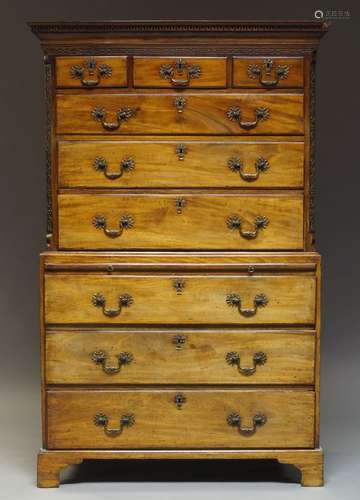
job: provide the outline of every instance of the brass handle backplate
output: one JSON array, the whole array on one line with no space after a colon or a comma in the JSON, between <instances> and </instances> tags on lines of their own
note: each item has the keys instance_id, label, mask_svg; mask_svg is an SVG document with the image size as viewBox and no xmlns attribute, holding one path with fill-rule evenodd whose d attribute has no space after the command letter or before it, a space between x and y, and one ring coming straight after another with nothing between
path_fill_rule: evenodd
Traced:
<instances>
[{"instance_id":1,"label":"brass handle backplate","mask_svg":"<svg viewBox=\"0 0 360 500\"><path fill-rule=\"evenodd\" d=\"M84 61L83 65L75 65L71 66L70 70L70 74L71 78L75 79L79 79L81 83L84 87L89 88L94 87L100 84L101 78L110 78L112 75L112 68L107 64L100 64L99 66L94 58L89 58Z\"/></svg>"},{"instance_id":2,"label":"brass handle backplate","mask_svg":"<svg viewBox=\"0 0 360 500\"><path fill-rule=\"evenodd\" d=\"M100 122L104 129L110 131L116 130L120 127L122 123L128 120L136 115L139 108L131 108L126 106L119 109L116 113L116 121L112 122L108 121L107 120L108 113L106 109L102 107L96 107L91 111L91 115L94 120Z\"/></svg>"},{"instance_id":3,"label":"brass handle backplate","mask_svg":"<svg viewBox=\"0 0 360 500\"><path fill-rule=\"evenodd\" d=\"M241 296L235 293L229 293L226 298L226 303L231 307L236 307L241 315L245 317L250 317L254 316L257 312L258 308L265 307L269 301L267 297L264 293L260 293L256 295L253 300L253 308L242 308L241 303Z\"/></svg>"},{"instance_id":4,"label":"brass handle backplate","mask_svg":"<svg viewBox=\"0 0 360 500\"><path fill-rule=\"evenodd\" d=\"M268 88L272 88L278 85L279 81L287 78L289 73L289 66L285 65L276 65L272 59L265 59L262 65L254 64L250 64L248 67L248 76L252 79L258 79L259 83L264 87Z\"/></svg>"},{"instance_id":5,"label":"brass handle backplate","mask_svg":"<svg viewBox=\"0 0 360 500\"><path fill-rule=\"evenodd\" d=\"M108 163L106 159L102 157L96 157L93 164L96 171L102 172L106 178L110 180L115 180L123 176L124 173L135 169L135 161L131 158L125 158L120 162L119 167L119 172L109 172L108 167Z\"/></svg>"},{"instance_id":6,"label":"brass handle backplate","mask_svg":"<svg viewBox=\"0 0 360 500\"><path fill-rule=\"evenodd\" d=\"M122 366L126 365L131 364L134 358L132 354L128 352L120 352L117 356L117 366L108 366L107 363L108 354L104 351L95 351L90 354L91 358L97 365L101 365L103 370L107 375L111 375L119 373L122 367Z\"/></svg>"},{"instance_id":7,"label":"brass handle backplate","mask_svg":"<svg viewBox=\"0 0 360 500\"><path fill-rule=\"evenodd\" d=\"M235 106L231 106L226 113L227 118L231 121L237 121L240 127L246 130L250 130L256 127L260 122L268 119L270 115L270 110L267 108L259 107L254 110L255 117L253 121L242 121L241 117L242 113L239 107Z\"/></svg>"},{"instance_id":8,"label":"brass handle backplate","mask_svg":"<svg viewBox=\"0 0 360 500\"><path fill-rule=\"evenodd\" d=\"M237 427L240 434L246 437L249 437L256 433L257 427L264 426L267 421L266 415L259 413L255 414L252 419L253 424L252 427L247 427L241 426L241 417L237 412L233 412L228 415L227 420L228 425L232 427Z\"/></svg>"},{"instance_id":9,"label":"brass handle backplate","mask_svg":"<svg viewBox=\"0 0 360 500\"><path fill-rule=\"evenodd\" d=\"M242 227L243 224L240 218L236 215L233 215L227 218L227 225L229 229L234 230L238 230L240 235L245 239L249 240L254 239L258 236L260 230L265 229L269 224L269 220L267 217L260 215L255 218L254 223L254 230L244 230Z\"/></svg>"},{"instance_id":10,"label":"brass handle backplate","mask_svg":"<svg viewBox=\"0 0 360 500\"><path fill-rule=\"evenodd\" d=\"M267 355L263 352L256 352L253 356L253 367L241 367L240 362L240 356L238 352L231 351L227 353L225 357L227 363L231 366L237 366L239 373L246 376L251 376L256 372L257 366L264 365L267 360Z\"/></svg>"},{"instance_id":11,"label":"brass handle backplate","mask_svg":"<svg viewBox=\"0 0 360 500\"><path fill-rule=\"evenodd\" d=\"M252 182L258 179L261 172L265 172L270 167L269 162L265 159L261 157L257 158L254 164L255 168L255 172L245 172L245 168L243 162L237 157L233 157L228 160L228 167L234 172L238 172L242 179L248 182Z\"/></svg>"},{"instance_id":12,"label":"brass handle backplate","mask_svg":"<svg viewBox=\"0 0 360 500\"><path fill-rule=\"evenodd\" d=\"M91 301L94 306L102 309L103 314L108 317L115 317L120 315L123 307L130 307L134 303L134 299L131 295L127 294L120 295L118 298L118 308L116 309L106 308L106 300L105 296L101 293L97 293L92 296Z\"/></svg>"},{"instance_id":13,"label":"brass handle backplate","mask_svg":"<svg viewBox=\"0 0 360 500\"><path fill-rule=\"evenodd\" d=\"M106 414L99 412L94 417L94 424L97 426L103 427L105 435L109 437L116 437L122 434L124 428L133 426L135 423L135 418L133 414L125 414L121 415L119 428L111 428L108 426L109 420Z\"/></svg>"},{"instance_id":14,"label":"brass handle backplate","mask_svg":"<svg viewBox=\"0 0 360 500\"><path fill-rule=\"evenodd\" d=\"M102 215L97 215L91 220L96 229L103 230L104 234L110 238L116 238L121 236L124 230L131 229L134 225L134 219L132 216L128 215L121 216L119 220L119 229L108 229L107 224L106 217Z\"/></svg>"},{"instance_id":15,"label":"brass handle backplate","mask_svg":"<svg viewBox=\"0 0 360 500\"><path fill-rule=\"evenodd\" d=\"M201 74L200 66L187 63L184 59L177 59L173 64L169 64L161 65L159 71L161 77L166 80L169 80L171 84L175 87L185 87L189 85L191 80L194 79L199 78Z\"/></svg>"}]
</instances>

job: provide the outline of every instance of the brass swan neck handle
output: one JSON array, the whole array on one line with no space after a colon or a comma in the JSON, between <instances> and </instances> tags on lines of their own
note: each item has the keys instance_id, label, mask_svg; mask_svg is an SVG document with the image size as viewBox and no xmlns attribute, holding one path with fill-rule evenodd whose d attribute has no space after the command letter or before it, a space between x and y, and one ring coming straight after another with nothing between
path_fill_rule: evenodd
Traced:
<instances>
[{"instance_id":1,"label":"brass swan neck handle","mask_svg":"<svg viewBox=\"0 0 360 500\"><path fill-rule=\"evenodd\" d=\"M119 167L120 167L118 172L109 172L108 166L108 161L103 157L96 157L93 164L96 171L102 172L107 179L111 180L115 180L122 177L124 173L129 172L135 169L135 161L131 158L125 158L120 161Z\"/></svg>"},{"instance_id":2,"label":"brass swan neck handle","mask_svg":"<svg viewBox=\"0 0 360 500\"><path fill-rule=\"evenodd\" d=\"M176 60L173 64L165 64L160 66L159 71L161 77L166 80L169 80L172 86L177 87L188 87L192 79L200 78L201 72L200 66L191 64L180 58Z\"/></svg>"},{"instance_id":3,"label":"brass swan neck handle","mask_svg":"<svg viewBox=\"0 0 360 500\"><path fill-rule=\"evenodd\" d=\"M82 65L75 65L71 66L70 70L70 74L71 78L80 80L82 86L87 88L91 88L99 85L102 78L110 78L112 75L112 68L107 64L102 64L98 65L97 61L93 58L86 58Z\"/></svg>"},{"instance_id":4,"label":"brass swan neck handle","mask_svg":"<svg viewBox=\"0 0 360 500\"><path fill-rule=\"evenodd\" d=\"M118 298L118 308L115 309L106 307L106 300L105 296L101 293L96 293L92 296L91 301L92 305L98 308L101 308L104 316L112 318L120 315L123 308L129 307L134 303L134 299L131 295L127 294L120 295Z\"/></svg>"},{"instance_id":5,"label":"brass swan neck handle","mask_svg":"<svg viewBox=\"0 0 360 500\"><path fill-rule=\"evenodd\" d=\"M239 157L233 157L228 160L228 167L234 172L238 172L240 176L244 181L249 182L253 182L259 178L260 173L264 172L270 168L269 162L265 159L261 157L257 158L254 163L255 172L245 172L245 168L243 163Z\"/></svg>"},{"instance_id":6,"label":"brass swan neck handle","mask_svg":"<svg viewBox=\"0 0 360 500\"><path fill-rule=\"evenodd\" d=\"M229 293L226 298L226 303L231 307L236 307L241 315L245 317L251 317L255 316L259 308L263 308L267 305L269 301L267 297L264 293L260 293L256 295L253 300L253 308L242 308L242 301L240 295L235 293Z\"/></svg>"},{"instance_id":7,"label":"brass swan neck handle","mask_svg":"<svg viewBox=\"0 0 360 500\"><path fill-rule=\"evenodd\" d=\"M268 58L264 60L262 65L256 64L250 64L247 71L249 78L253 79L257 79L262 86L266 88L272 88L278 85L280 80L283 80L287 78L289 73L289 65L281 65L275 64L273 60Z\"/></svg>"},{"instance_id":8,"label":"brass swan neck handle","mask_svg":"<svg viewBox=\"0 0 360 500\"><path fill-rule=\"evenodd\" d=\"M124 414L120 416L119 423L119 428L109 428L109 420L106 414L100 412L95 415L93 420L95 425L104 428L104 432L107 437L116 437L122 434L125 427L132 427L135 423L135 416L132 414Z\"/></svg>"},{"instance_id":9,"label":"brass swan neck handle","mask_svg":"<svg viewBox=\"0 0 360 500\"><path fill-rule=\"evenodd\" d=\"M253 366L249 367L242 367L240 363L240 356L238 352L233 351L226 353L225 359L227 363L231 366L237 366L238 372L245 376L250 376L256 373L257 366L264 365L267 360L267 355L263 352L256 352L253 356Z\"/></svg>"},{"instance_id":10,"label":"brass swan neck handle","mask_svg":"<svg viewBox=\"0 0 360 500\"><path fill-rule=\"evenodd\" d=\"M123 234L124 230L130 229L134 227L134 218L129 215L124 215L120 217L119 222L119 229L111 229L107 227L107 221L105 216L101 215L97 215L92 218L92 223L96 229L103 230L104 234L110 238L114 239L119 237Z\"/></svg>"},{"instance_id":11,"label":"brass swan neck handle","mask_svg":"<svg viewBox=\"0 0 360 500\"><path fill-rule=\"evenodd\" d=\"M92 109L91 114L92 118L96 121L101 123L102 126L105 130L112 131L116 130L125 122L136 115L139 109L140 108L133 108L126 106L124 106L117 111L115 116L116 120L113 122L107 121L108 111L103 107L96 107Z\"/></svg>"},{"instance_id":12,"label":"brass swan neck handle","mask_svg":"<svg viewBox=\"0 0 360 500\"><path fill-rule=\"evenodd\" d=\"M253 425L250 427L246 427L241 425L241 417L237 412L233 412L228 415L227 420L228 425L232 427L237 427L240 434L246 437L250 437L250 436L254 435L258 427L265 425L267 421L267 417L263 414L259 413L255 414L252 418Z\"/></svg>"},{"instance_id":13,"label":"brass swan neck handle","mask_svg":"<svg viewBox=\"0 0 360 500\"><path fill-rule=\"evenodd\" d=\"M90 354L91 358L94 362L96 364L101 366L104 372L108 375L112 375L116 374L120 372L122 367L126 365L131 364L134 358L130 352L120 352L117 356L117 366L109 366L107 363L108 356L106 352L101 350L102 351L95 351Z\"/></svg>"},{"instance_id":14,"label":"brass swan neck handle","mask_svg":"<svg viewBox=\"0 0 360 500\"><path fill-rule=\"evenodd\" d=\"M248 240L256 238L261 230L265 229L269 224L269 219L262 215L255 217L254 222L254 230L243 230L243 223L241 219L236 215L232 215L228 217L226 222L229 229L234 230L238 230L241 237Z\"/></svg>"},{"instance_id":15,"label":"brass swan neck handle","mask_svg":"<svg viewBox=\"0 0 360 500\"><path fill-rule=\"evenodd\" d=\"M267 108L259 107L254 110L254 121L242 121L242 112L240 108L236 106L231 106L226 113L227 118L231 121L236 121L240 127L246 130L250 130L258 126L259 123L266 120L270 117L270 110Z\"/></svg>"}]
</instances>

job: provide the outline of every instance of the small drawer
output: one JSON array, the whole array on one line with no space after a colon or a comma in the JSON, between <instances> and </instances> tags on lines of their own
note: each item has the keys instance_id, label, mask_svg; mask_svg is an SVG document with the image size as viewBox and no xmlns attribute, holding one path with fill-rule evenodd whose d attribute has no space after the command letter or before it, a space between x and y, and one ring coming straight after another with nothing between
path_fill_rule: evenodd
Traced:
<instances>
[{"instance_id":1,"label":"small drawer","mask_svg":"<svg viewBox=\"0 0 360 500\"><path fill-rule=\"evenodd\" d=\"M274 57L268 58L264 57L260 58L240 58L235 57L233 60L233 84L235 87L250 88L262 88L266 89L283 88L302 88L304 85L304 75L303 58L290 58Z\"/></svg>"},{"instance_id":2,"label":"small drawer","mask_svg":"<svg viewBox=\"0 0 360 500\"><path fill-rule=\"evenodd\" d=\"M60 57L56 58L56 83L57 87L64 88L69 87L90 89L94 88L109 87L127 87L127 59L125 56L109 57L96 56L94 57Z\"/></svg>"},{"instance_id":3,"label":"small drawer","mask_svg":"<svg viewBox=\"0 0 360 500\"><path fill-rule=\"evenodd\" d=\"M216 58L210 57L206 58L170 57L134 57L134 86L140 88L177 88L181 89L192 88L219 88L226 87L226 58Z\"/></svg>"},{"instance_id":4,"label":"small drawer","mask_svg":"<svg viewBox=\"0 0 360 500\"><path fill-rule=\"evenodd\" d=\"M237 135L260 134L283 134L302 135L304 131L303 108L303 94L257 94L253 93L249 94L178 94L96 94L77 95L69 94L57 96L57 133L62 134L74 133L85 134L163 134L169 135L186 134L210 134Z\"/></svg>"},{"instance_id":5,"label":"small drawer","mask_svg":"<svg viewBox=\"0 0 360 500\"><path fill-rule=\"evenodd\" d=\"M92 188L100 187L109 188L161 188L208 187L279 188L303 188L304 142L257 141L255 143L245 139L241 141L229 140L186 140L140 141L130 140L118 141L59 141L58 150L59 186L67 188L83 187Z\"/></svg>"},{"instance_id":6,"label":"small drawer","mask_svg":"<svg viewBox=\"0 0 360 500\"><path fill-rule=\"evenodd\" d=\"M63 272L46 272L45 277L45 323L50 324L190 324L207 324L251 325L262 324L301 325L314 325L316 310L316 279L314 274L295 273L287 275L274 273L252 276L238 274L196 273L189 274L123 273L110 275L96 272L81 273Z\"/></svg>"},{"instance_id":7,"label":"small drawer","mask_svg":"<svg viewBox=\"0 0 360 500\"><path fill-rule=\"evenodd\" d=\"M314 434L315 396L312 390L220 389L184 389L135 390L57 390L47 391L47 449L87 449L206 448L246 449L253 448L309 448L314 446Z\"/></svg>"},{"instance_id":8,"label":"small drawer","mask_svg":"<svg viewBox=\"0 0 360 500\"><path fill-rule=\"evenodd\" d=\"M127 331L51 330L46 334L46 383L51 384L212 384L314 384L315 335L313 331L237 331L219 330L195 331L183 330L177 331L131 330Z\"/></svg>"},{"instance_id":9,"label":"small drawer","mask_svg":"<svg viewBox=\"0 0 360 500\"><path fill-rule=\"evenodd\" d=\"M176 193L166 193L149 191L145 193L136 192L99 194L60 194L58 198L59 210L59 248L64 249L190 249L261 250L302 249L304 244L303 235L303 194L249 194L209 192L196 193L188 191Z\"/></svg>"}]
</instances>

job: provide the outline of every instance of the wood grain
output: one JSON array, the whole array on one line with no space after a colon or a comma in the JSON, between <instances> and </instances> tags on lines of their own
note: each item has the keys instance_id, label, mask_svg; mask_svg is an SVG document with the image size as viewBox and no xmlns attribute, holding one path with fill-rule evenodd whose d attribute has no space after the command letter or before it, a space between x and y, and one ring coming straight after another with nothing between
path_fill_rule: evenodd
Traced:
<instances>
[{"instance_id":1,"label":"wood grain","mask_svg":"<svg viewBox=\"0 0 360 500\"><path fill-rule=\"evenodd\" d=\"M108 141L104 140L88 141L60 140L58 144L59 187L70 187L138 188L156 188L211 187L227 188L239 187L251 189L258 188L303 188L304 143L300 142L250 142L245 140L239 141L200 141L192 138L184 141L164 140L160 141L144 140ZM122 170L121 163L130 157L134 163L134 169L124 172L120 178L110 179L101 171L95 169L95 160L100 157L107 161L107 173L120 174ZM256 174L256 163L261 157L268 162L268 169L260 173L257 179L250 181L246 179L246 174ZM242 163L245 180L238 171L231 170L228 162L235 157ZM184 145L186 149L183 160L180 160L176 150L179 145Z\"/></svg>"},{"instance_id":2,"label":"wood grain","mask_svg":"<svg viewBox=\"0 0 360 500\"><path fill-rule=\"evenodd\" d=\"M98 194L74 194L64 193L59 195L59 249L200 249L265 250L276 249L302 249L304 244L303 229L303 196L298 194L260 195L253 196L230 192L224 194L208 192L204 193L184 192L171 193L143 192ZM255 230L255 218L264 215L269 221L267 227L259 230L255 238L249 239L240 235L239 229L229 229L228 218L236 215L241 221L241 230L250 231ZM103 229L96 228L93 222L95 216L105 216L107 229L118 230L121 217L132 216L133 227L124 230L120 236L113 238L106 235ZM185 206L179 214L176 206L176 199L185 200Z\"/></svg>"},{"instance_id":3,"label":"wood grain","mask_svg":"<svg viewBox=\"0 0 360 500\"><path fill-rule=\"evenodd\" d=\"M49 331L46 336L46 384L164 384L168 383L181 384L314 384L314 357L315 343L314 332L260 331L182 331L93 331ZM120 352L129 352L134 357L130 364L122 366L120 372L114 374L105 372L92 358L92 352L104 351L107 357L105 367L119 367L118 357ZM265 364L257 365L255 373L248 375L241 373L236 365L228 365L225 355L230 352L237 352L240 357L240 368L254 367L253 357L256 352L264 352L267 358ZM177 347L176 340L179 335L184 343Z\"/></svg>"},{"instance_id":4,"label":"wood grain","mask_svg":"<svg viewBox=\"0 0 360 500\"><path fill-rule=\"evenodd\" d=\"M99 391L95 390L47 391L48 409L48 448L73 449L79 448L92 449L153 448L169 447L173 448L194 447L234 448L311 447L314 442L313 428L314 424L314 393L309 390L232 390L228 389L172 390L123 390ZM109 427L118 428L120 417L125 414L134 414L135 422L133 426L124 428L122 434L116 437L105 436L104 428L94 424L94 416L100 412L106 414L109 420ZM241 417L243 426L251 426L253 416L258 413L266 415L267 421L264 426L258 427L254 435L245 437L239 433L238 428L227 425L227 416L236 411ZM176 408L174 397L179 392L184 395L186 400L181 409Z\"/></svg>"},{"instance_id":5,"label":"wood grain","mask_svg":"<svg viewBox=\"0 0 360 500\"><path fill-rule=\"evenodd\" d=\"M188 65L195 65L200 67L200 74L198 78L191 78L185 88L221 88L226 87L226 57L220 58L181 57L177 58L165 57L134 57L133 64L133 71L134 87L143 88L172 88L175 86L167 79L162 78L160 71L161 65L170 65L175 67L177 61L180 59ZM175 73L173 78L186 79L187 74L180 75Z\"/></svg>"},{"instance_id":6,"label":"wood grain","mask_svg":"<svg viewBox=\"0 0 360 500\"><path fill-rule=\"evenodd\" d=\"M110 66L111 70L111 75L108 77L100 77L96 88L117 87L127 87L127 56L93 56L91 57L96 63L97 67L104 64ZM71 56L67 57L56 57L56 83L57 87L80 88L84 88L90 91L93 90L93 87L87 87L81 84L81 79L71 77L71 68L74 66L79 66L86 68L85 64L88 58L88 57ZM84 71L84 76L85 80L89 78L88 72ZM96 74L90 77L96 81Z\"/></svg>"},{"instance_id":7,"label":"wood grain","mask_svg":"<svg viewBox=\"0 0 360 500\"><path fill-rule=\"evenodd\" d=\"M177 94L95 94L77 95L57 95L57 133L62 134L74 133L127 134L232 134L240 135L247 134L293 134L300 135L304 133L303 114L303 95L296 94L186 94L186 105L183 112L179 113L174 105ZM118 110L123 107L129 107L137 110L137 114L126 121L116 130L112 131L105 130L101 123L93 118L92 112L97 106L107 110L107 121L115 121ZM231 106L238 106L242 112L242 118L245 122L254 120L255 109L259 107L268 108L270 112L269 119L260 122L253 130L242 129L237 122L229 120L226 114Z\"/></svg>"},{"instance_id":8,"label":"wood grain","mask_svg":"<svg viewBox=\"0 0 360 500\"><path fill-rule=\"evenodd\" d=\"M237 324L241 325L266 324L302 324L313 325L315 318L315 297L316 281L313 275L275 275L253 276L210 274L191 274L187 275L175 274L163 275L154 273L146 275L127 274L113 275L101 274L45 273L45 323L77 323L86 324L93 323L116 324ZM265 293L269 302L265 307L259 308L253 317L244 317L236 307L230 307L226 302L227 295L233 293L240 294L243 308L251 308L256 294ZM106 297L106 307L118 309L119 295L130 294L135 302L129 307L124 307L119 315L115 317L104 316L101 308L92 305L92 296L97 293L101 293ZM175 278L185 280L185 287L182 294L178 295L173 287Z\"/></svg>"},{"instance_id":9,"label":"wood grain","mask_svg":"<svg viewBox=\"0 0 360 500\"><path fill-rule=\"evenodd\" d=\"M265 60L270 59L274 64L274 70L267 76L263 70L263 80L276 80L275 68L279 65L286 66L288 67L288 74L287 78L279 79L277 85L276 83L275 88L300 88L304 86L304 63L302 57L287 58L281 57L275 57L271 56L270 58L265 57L261 58L247 57L237 57L233 58L233 84L235 87L250 88L265 88L259 81L259 78L250 78L248 71L249 65L258 65L262 70Z\"/></svg>"}]
</instances>

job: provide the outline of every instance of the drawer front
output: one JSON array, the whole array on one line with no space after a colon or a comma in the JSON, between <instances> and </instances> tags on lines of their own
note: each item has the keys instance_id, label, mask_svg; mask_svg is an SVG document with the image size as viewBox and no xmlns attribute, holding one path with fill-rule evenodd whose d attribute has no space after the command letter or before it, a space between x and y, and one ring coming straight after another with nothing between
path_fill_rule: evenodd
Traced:
<instances>
[{"instance_id":1,"label":"drawer front","mask_svg":"<svg viewBox=\"0 0 360 500\"><path fill-rule=\"evenodd\" d=\"M182 192L178 194L146 193L120 194L62 194L58 196L59 208L59 247L63 249L232 249L237 250L299 249L303 249L303 196L295 194L287 195L252 195L201 193Z\"/></svg>"},{"instance_id":2,"label":"drawer front","mask_svg":"<svg viewBox=\"0 0 360 500\"><path fill-rule=\"evenodd\" d=\"M47 448L67 449L175 448L289 448L308 448L314 446L314 393L309 390L179 390L166 390L74 391L48 391L47 396Z\"/></svg>"},{"instance_id":3,"label":"drawer front","mask_svg":"<svg viewBox=\"0 0 360 500\"><path fill-rule=\"evenodd\" d=\"M56 83L57 87L70 87L90 89L104 87L127 87L127 59L125 56L109 57L94 57L60 57L56 58Z\"/></svg>"},{"instance_id":4,"label":"drawer front","mask_svg":"<svg viewBox=\"0 0 360 500\"><path fill-rule=\"evenodd\" d=\"M93 94L89 95L57 95L57 133L62 134L72 133L143 134L229 134L233 135L250 134L303 134L303 96L299 94L190 94L183 95L171 94L154 95L147 94Z\"/></svg>"},{"instance_id":5,"label":"drawer front","mask_svg":"<svg viewBox=\"0 0 360 500\"><path fill-rule=\"evenodd\" d=\"M45 278L45 322L55 324L186 324L299 324L314 324L315 319L316 281L315 276L302 274L288 275L266 275L258 276L205 274L177 275L155 274L151 275L131 274L118 275L62 273L46 273Z\"/></svg>"},{"instance_id":6,"label":"drawer front","mask_svg":"<svg viewBox=\"0 0 360 500\"><path fill-rule=\"evenodd\" d=\"M302 188L303 182L304 146L302 142L291 142L207 141L143 141L62 141L58 142L59 174L59 187L155 187L239 187L254 188L261 187Z\"/></svg>"},{"instance_id":7,"label":"drawer front","mask_svg":"<svg viewBox=\"0 0 360 500\"><path fill-rule=\"evenodd\" d=\"M200 58L148 57L134 57L133 63L134 79L134 86L140 88L217 88L226 87L226 58Z\"/></svg>"},{"instance_id":8,"label":"drawer front","mask_svg":"<svg viewBox=\"0 0 360 500\"><path fill-rule=\"evenodd\" d=\"M46 383L51 384L233 384L314 384L314 332L308 332L214 331L183 331L72 331L48 332L46 336Z\"/></svg>"},{"instance_id":9,"label":"drawer front","mask_svg":"<svg viewBox=\"0 0 360 500\"><path fill-rule=\"evenodd\" d=\"M280 88L302 88L304 85L304 77L303 58L284 58L280 57L262 58L256 58L251 57L247 58L233 58L233 84L235 87L250 88L263 88L267 89Z\"/></svg>"}]
</instances>

